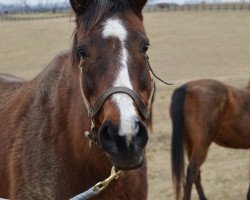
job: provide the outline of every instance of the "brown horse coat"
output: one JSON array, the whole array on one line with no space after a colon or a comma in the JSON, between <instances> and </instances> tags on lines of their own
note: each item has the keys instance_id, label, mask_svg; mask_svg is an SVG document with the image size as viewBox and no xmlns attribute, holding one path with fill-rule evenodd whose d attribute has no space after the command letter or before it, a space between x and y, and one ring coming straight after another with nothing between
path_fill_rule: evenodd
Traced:
<instances>
[{"instance_id":1,"label":"brown horse coat","mask_svg":"<svg viewBox=\"0 0 250 200\"><path fill-rule=\"evenodd\" d=\"M66 200L88 189L100 181L108 177L113 164L117 169L128 170L121 173L120 178L116 180L94 199L111 200L147 200L147 168L145 156L145 149L148 139L148 129L146 125L150 124L149 111L153 92L152 81L149 70L147 51L149 47L149 41L144 30L142 10L147 0L69 0L75 15L76 28L74 33L72 49L60 54L34 79L30 81L25 81L10 75L0 75L0 149L0 197L8 198L12 200L27 200L31 199L42 200ZM96 108L95 101L110 89L115 92L107 96L94 116L88 115L90 108ZM90 149L89 141L84 135L85 131L91 132L93 137L98 141L101 148L93 145ZM130 92L124 93L120 88L124 88ZM95 127L94 132L91 127Z\"/></svg>"},{"instance_id":2,"label":"brown horse coat","mask_svg":"<svg viewBox=\"0 0 250 200\"><path fill-rule=\"evenodd\" d=\"M37 76L34 80L26 81L7 75L0 75L0 145L1 149L0 154L0 197L9 198L13 200L46 199L68 199L73 196L86 190L98 182L106 178L110 174L111 164L106 155L101 150L94 146L90 150L88 142L84 137L84 129L87 129L86 124L87 115L81 98L77 72L71 69L71 52L67 51L62 53L55 58L42 73ZM109 187L95 199L130 200L147 199L147 191L146 164L142 168L135 170L123 173L119 179Z\"/></svg>"},{"instance_id":3,"label":"brown horse coat","mask_svg":"<svg viewBox=\"0 0 250 200\"><path fill-rule=\"evenodd\" d=\"M189 82L176 89L173 94L171 105L171 116L173 124L172 147L172 170L176 193L176 199L180 199L181 182L184 182L184 160L183 147L185 146L189 162L184 190L184 198L182 199L189 200L191 197L191 192L192 184L195 183L200 197L200 199L206 199L201 185L200 174L200 168L207 156L209 146L213 142L225 147L233 148L250 149L250 92L249 88L239 89L225 84L219 81L213 80L198 80Z\"/></svg>"}]
</instances>

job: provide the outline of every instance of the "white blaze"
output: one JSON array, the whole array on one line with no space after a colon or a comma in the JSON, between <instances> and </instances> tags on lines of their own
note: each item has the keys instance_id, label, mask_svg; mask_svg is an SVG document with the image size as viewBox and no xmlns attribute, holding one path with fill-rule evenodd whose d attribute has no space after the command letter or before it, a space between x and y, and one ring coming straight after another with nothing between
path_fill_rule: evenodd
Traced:
<instances>
[{"instance_id":1,"label":"white blaze","mask_svg":"<svg viewBox=\"0 0 250 200\"><path fill-rule=\"evenodd\" d=\"M120 62L120 70L116 79L114 83L114 87L119 86L126 87L132 90L133 90L132 84L131 84L128 71L128 64L127 66L128 58L128 52L125 46L125 42L127 38L127 31L123 25L122 21L119 19L113 19L111 18L106 21L104 25L103 33L103 37L105 38L112 37L118 38L121 43ZM134 106L132 98L126 94L113 94L112 96L112 100L116 103L119 109L120 113L120 126L119 135L124 136L122 135L127 135L136 134L134 133L139 130L135 126L136 118L137 114Z\"/></svg>"}]
</instances>

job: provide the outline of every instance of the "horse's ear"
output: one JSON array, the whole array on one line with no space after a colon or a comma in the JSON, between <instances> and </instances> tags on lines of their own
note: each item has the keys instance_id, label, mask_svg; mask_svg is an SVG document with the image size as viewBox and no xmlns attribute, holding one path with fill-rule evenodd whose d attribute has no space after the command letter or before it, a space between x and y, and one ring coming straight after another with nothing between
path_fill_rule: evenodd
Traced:
<instances>
[{"instance_id":1,"label":"horse's ear","mask_svg":"<svg viewBox=\"0 0 250 200\"><path fill-rule=\"evenodd\" d=\"M141 12L147 2L147 0L131 0L131 2L135 5L137 9Z\"/></svg>"},{"instance_id":2,"label":"horse's ear","mask_svg":"<svg viewBox=\"0 0 250 200\"><path fill-rule=\"evenodd\" d=\"M76 15L80 15L83 14L88 7L92 0L70 0L70 2L71 6L74 11Z\"/></svg>"}]
</instances>

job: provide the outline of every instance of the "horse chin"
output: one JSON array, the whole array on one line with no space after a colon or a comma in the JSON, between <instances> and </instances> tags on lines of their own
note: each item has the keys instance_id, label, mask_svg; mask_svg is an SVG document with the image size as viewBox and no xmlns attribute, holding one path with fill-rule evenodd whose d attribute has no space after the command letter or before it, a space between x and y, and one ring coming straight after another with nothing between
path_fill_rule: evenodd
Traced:
<instances>
[{"instance_id":1,"label":"horse chin","mask_svg":"<svg viewBox=\"0 0 250 200\"><path fill-rule=\"evenodd\" d=\"M126 171L133 170L137 169L143 166L144 162L144 161L136 165L127 167L128 166L124 167L114 165L116 166L114 167L118 170Z\"/></svg>"},{"instance_id":2,"label":"horse chin","mask_svg":"<svg viewBox=\"0 0 250 200\"><path fill-rule=\"evenodd\" d=\"M144 162L144 156L141 156L139 160L138 161L138 162L125 161L121 162L113 161L112 162L116 169L119 170L125 171L134 170L139 168L143 166Z\"/></svg>"}]
</instances>

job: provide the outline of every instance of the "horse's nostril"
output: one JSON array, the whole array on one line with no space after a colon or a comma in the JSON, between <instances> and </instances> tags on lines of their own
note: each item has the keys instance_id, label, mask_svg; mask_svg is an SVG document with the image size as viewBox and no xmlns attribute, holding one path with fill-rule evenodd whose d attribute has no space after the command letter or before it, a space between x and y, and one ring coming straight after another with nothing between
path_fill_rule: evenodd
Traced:
<instances>
[{"instance_id":1,"label":"horse's nostril","mask_svg":"<svg viewBox=\"0 0 250 200\"><path fill-rule=\"evenodd\" d=\"M113 139L111 135L112 134L111 130L107 127L104 129L103 130L103 139L106 141L112 141Z\"/></svg>"},{"instance_id":2,"label":"horse's nostril","mask_svg":"<svg viewBox=\"0 0 250 200\"><path fill-rule=\"evenodd\" d=\"M148 139L148 132L146 126L140 121L136 124L138 124L137 127L138 125L138 130L135 136L134 142L135 146L138 149L136 150L141 150L146 146Z\"/></svg>"},{"instance_id":3,"label":"horse's nostril","mask_svg":"<svg viewBox=\"0 0 250 200\"><path fill-rule=\"evenodd\" d=\"M115 142L115 134L117 134L117 129L113 124L112 122L106 121L102 126L98 134L99 136L99 140L102 147L105 151L111 154L117 153L118 150L116 145Z\"/></svg>"}]
</instances>

